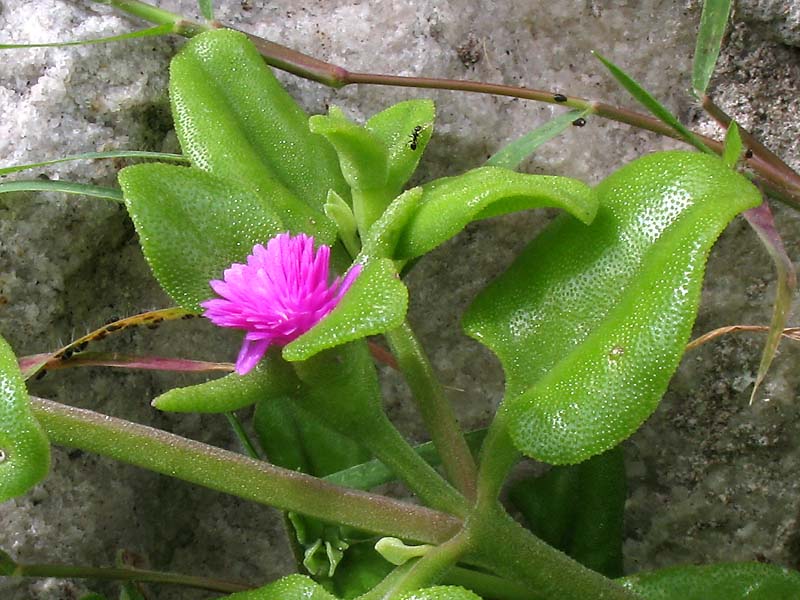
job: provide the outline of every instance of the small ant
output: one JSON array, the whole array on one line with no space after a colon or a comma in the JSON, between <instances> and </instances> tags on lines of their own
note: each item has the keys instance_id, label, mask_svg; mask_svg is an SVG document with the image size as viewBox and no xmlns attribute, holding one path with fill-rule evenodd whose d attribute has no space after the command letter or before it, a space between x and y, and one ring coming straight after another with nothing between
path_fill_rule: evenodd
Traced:
<instances>
[{"instance_id":1,"label":"small ant","mask_svg":"<svg viewBox=\"0 0 800 600\"><path fill-rule=\"evenodd\" d=\"M410 135L411 141L409 145L411 150L416 150L420 134L422 130L422 126L419 125L415 126L413 131Z\"/></svg>"}]
</instances>

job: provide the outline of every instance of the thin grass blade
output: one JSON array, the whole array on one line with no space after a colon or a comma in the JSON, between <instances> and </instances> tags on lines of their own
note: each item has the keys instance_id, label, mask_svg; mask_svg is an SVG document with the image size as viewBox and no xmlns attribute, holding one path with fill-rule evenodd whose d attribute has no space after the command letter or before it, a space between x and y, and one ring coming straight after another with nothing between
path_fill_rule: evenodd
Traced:
<instances>
[{"instance_id":1,"label":"thin grass blade","mask_svg":"<svg viewBox=\"0 0 800 600\"><path fill-rule=\"evenodd\" d=\"M34 163L4 167L0 168L0 177L13 173L21 171L70 161L102 159L127 158L150 159L188 163L188 158L180 154L153 152L145 151L115 150L114 151L96 152L90 152L67 156L61 158Z\"/></svg>"},{"instance_id":2,"label":"thin grass blade","mask_svg":"<svg viewBox=\"0 0 800 600\"><path fill-rule=\"evenodd\" d=\"M557 136L572 125L577 119L581 119L589 115L590 109L584 110L572 110L558 116L508 144L488 159L486 165L516 170L522 162L532 155L541 145Z\"/></svg>"},{"instance_id":3,"label":"thin grass blade","mask_svg":"<svg viewBox=\"0 0 800 600\"><path fill-rule=\"evenodd\" d=\"M692 87L695 95L700 98L705 94L719 55L726 26L730 13L732 4L731 0L705 0L701 17L694 57L692 76Z\"/></svg>"},{"instance_id":4,"label":"thin grass blade","mask_svg":"<svg viewBox=\"0 0 800 600\"><path fill-rule=\"evenodd\" d=\"M687 142L703 152L710 154L715 154L687 128L663 105L637 82L620 68L597 52L593 51L595 57L604 64L611 74L631 95L655 116L674 129Z\"/></svg>"},{"instance_id":5,"label":"thin grass blade","mask_svg":"<svg viewBox=\"0 0 800 600\"><path fill-rule=\"evenodd\" d=\"M17 44L0 44L0 50L10 49L78 46L121 41L140 38L158 36L173 33L174 29L174 24L168 23L146 29L108 37L85 40L62 42L39 43Z\"/></svg>"},{"instance_id":6,"label":"thin grass blade","mask_svg":"<svg viewBox=\"0 0 800 600\"><path fill-rule=\"evenodd\" d=\"M214 19L213 8L213 0L198 0L198 5L201 13L204 18L210 21Z\"/></svg>"},{"instance_id":7,"label":"thin grass blade","mask_svg":"<svg viewBox=\"0 0 800 600\"><path fill-rule=\"evenodd\" d=\"M109 188L100 186L56 180L19 180L21 181L0 182L0 194L4 193L28 191L42 191L61 192L69 194L84 195L113 201L123 203L123 197L121 191L115 188Z\"/></svg>"},{"instance_id":8,"label":"thin grass blade","mask_svg":"<svg viewBox=\"0 0 800 600\"><path fill-rule=\"evenodd\" d=\"M742 140L738 125L735 121L731 121L726 132L723 150L722 161L729 167L735 169L737 164L741 158L744 149Z\"/></svg>"}]
</instances>

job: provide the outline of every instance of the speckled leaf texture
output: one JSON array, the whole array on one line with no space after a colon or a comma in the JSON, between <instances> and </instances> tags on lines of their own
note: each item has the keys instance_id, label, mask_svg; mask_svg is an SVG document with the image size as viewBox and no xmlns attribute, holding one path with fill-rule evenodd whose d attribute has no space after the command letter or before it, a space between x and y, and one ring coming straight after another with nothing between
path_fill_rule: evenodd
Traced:
<instances>
[{"instance_id":1,"label":"speckled leaf texture","mask_svg":"<svg viewBox=\"0 0 800 600\"><path fill-rule=\"evenodd\" d=\"M401 595L398 600L481 600L480 597L472 592L461 587L453 586L435 586Z\"/></svg>"},{"instance_id":2,"label":"speckled leaf texture","mask_svg":"<svg viewBox=\"0 0 800 600\"><path fill-rule=\"evenodd\" d=\"M295 574L283 578L266 586L256 589L237 593L221 597L230 600L336 600L334 596L329 593L321 586L308 577Z\"/></svg>"},{"instance_id":3,"label":"speckled leaf texture","mask_svg":"<svg viewBox=\"0 0 800 600\"><path fill-rule=\"evenodd\" d=\"M608 177L595 189L601 204L595 219L589 227L568 216L559 217L529 245L509 270L480 294L464 319L467 332L493 350L504 366L507 389L503 407L514 444L524 454L552 464L574 464L610 448L632 434L655 409L681 357L697 311L707 252L733 216L760 203L760 193L742 176L730 170L716 157L690 152L664 152L640 158Z\"/></svg>"},{"instance_id":4,"label":"speckled leaf texture","mask_svg":"<svg viewBox=\"0 0 800 600\"><path fill-rule=\"evenodd\" d=\"M647 573L642 573L619 580L625 587L637 593L645 600L794 600L800 597L800 573L781 567L758 563L728 563L715 565L674 567Z\"/></svg>"},{"instance_id":5,"label":"speckled leaf texture","mask_svg":"<svg viewBox=\"0 0 800 600\"><path fill-rule=\"evenodd\" d=\"M399 278L393 262L388 259L373 259L368 262L339 304L313 328L284 347L282 356L289 361L297 361L306 360L323 350L344 344L371 335L379 334L399 326L405 317L408 304L408 290Z\"/></svg>"},{"instance_id":6,"label":"speckled leaf texture","mask_svg":"<svg viewBox=\"0 0 800 600\"><path fill-rule=\"evenodd\" d=\"M13 351L6 341L0 336L0 503L25 493L45 477L49 469L50 459L49 441L30 410L28 394Z\"/></svg>"},{"instance_id":7,"label":"speckled leaf texture","mask_svg":"<svg viewBox=\"0 0 800 600\"><path fill-rule=\"evenodd\" d=\"M188 310L200 311L199 303L214 296L208 281L222 278L224 270L234 262L244 262L255 243L264 243L286 229L266 201L251 191L198 169L153 163L132 166L122 170L118 176L128 210L135 225L144 254L161 286L177 304Z\"/></svg>"},{"instance_id":8,"label":"speckled leaf texture","mask_svg":"<svg viewBox=\"0 0 800 600\"><path fill-rule=\"evenodd\" d=\"M336 153L323 137L310 133L307 116L280 85L257 51L244 34L228 30L216 30L201 34L189 41L172 61L170 71L170 96L177 134L184 152L196 167L249 188L270 202L292 233L304 232L314 235L318 242L330 245L335 239L335 227L322 211L330 189L349 200L350 192L340 172Z\"/></svg>"},{"instance_id":9,"label":"speckled leaf texture","mask_svg":"<svg viewBox=\"0 0 800 600\"><path fill-rule=\"evenodd\" d=\"M469 222L522 210L544 207L557 207L569 212L585 223L592 222L597 206L597 201L593 190L580 181L563 177L522 174L499 167L481 167L457 176L438 179L423 186L423 195L418 208L407 224L397 243L396 258L409 259L423 255L460 232Z\"/></svg>"}]
</instances>

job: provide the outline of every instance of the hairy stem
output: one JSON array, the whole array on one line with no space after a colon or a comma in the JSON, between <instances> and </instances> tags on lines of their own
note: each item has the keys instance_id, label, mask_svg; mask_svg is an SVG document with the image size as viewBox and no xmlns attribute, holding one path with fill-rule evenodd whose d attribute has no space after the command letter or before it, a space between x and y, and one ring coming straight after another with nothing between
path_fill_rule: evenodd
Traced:
<instances>
[{"instance_id":1,"label":"hairy stem","mask_svg":"<svg viewBox=\"0 0 800 600\"><path fill-rule=\"evenodd\" d=\"M11 576L16 577L47 578L66 578L147 582L172 584L224 593L231 593L248 590L254 587L247 584L204 577L132 568L89 567L66 565L30 565L18 564L15 570Z\"/></svg>"},{"instance_id":2,"label":"hairy stem","mask_svg":"<svg viewBox=\"0 0 800 600\"><path fill-rule=\"evenodd\" d=\"M345 524L362 530L434 544L448 540L461 529L461 521L447 514L372 494L338 487L308 475L278 467L159 430L86 410L32 397L31 403L34 414L54 443L89 451L263 504L308 515L329 522Z\"/></svg>"},{"instance_id":3,"label":"hairy stem","mask_svg":"<svg viewBox=\"0 0 800 600\"><path fill-rule=\"evenodd\" d=\"M436 377L426 354L406 321L399 327L387 333L386 338L416 401L449 479L466 498L474 500L475 496L477 471L475 463L452 407L445 396L443 389Z\"/></svg>"}]
</instances>

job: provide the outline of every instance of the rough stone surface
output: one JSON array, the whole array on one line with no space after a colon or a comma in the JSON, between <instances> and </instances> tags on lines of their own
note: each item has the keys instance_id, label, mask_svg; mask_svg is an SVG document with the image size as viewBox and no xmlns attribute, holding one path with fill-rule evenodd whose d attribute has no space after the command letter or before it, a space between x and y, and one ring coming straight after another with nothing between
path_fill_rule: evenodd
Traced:
<instances>
[{"instance_id":1,"label":"rough stone surface","mask_svg":"<svg viewBox=\"0 0 800 600\"><path fill-rule=\"evenodd\" d=\"M773 39L782 43L794 46L800 46L800 1L796 0L737 0L736 5L736 17L751 24Z\"/></svg>"},{"instance_id":2,"label":"rough stone surface","mask_svg":"<svg viewBox=\"0 0 800 600\"><path fill-rule=\"evenodd\" d=\"M249 2L219 1L218 19L354 70L473 79L537 87L631 105L587 52L596 48L620 64L686 121L713 132L686 94L700 3L658 1L568 3L470 0L364 3L351 0ZM793 567L800 561L798 514L798 348L787 341L755 405L747 403L763 338L741 334L712 343L686 357L659 411L627 444L630 485L625 552L628 571L688 562L762 558ZM269 509L83 453L56 448L51 476L28 496L0 505L0 546L21 561L108 566L121 547L140 555L154 568L261 582L287 572L291 564L277 515ZM44 351L113 318L170 303L150 277L124 210L104 201L51 194L0 195L0 331L20 355ZM166 98L167 64L181 40L148 39L88 47L5 51L0 70L0 165L23 163L84 151L114 148L177 150ZM458 319L476 293L505 267L551 215L539 212L479 223L420 262L408 279L413 297L410 316L467 427L484 425L502 395L502 374L494 356L461 334ZM420 167L419 182L476 167L503 144L558 113L554 107L505 98L361 86L334 91L284 75L289 90L312 113L334 103L359 120L400 99L425 96L437 101L436 134ZM796 168L800 167L798 112L799 51L770 42L740 23L730 33L711 92L722 106ZM237 448L222 418L156 414L147 402L161 391L190 379L96 369L54 373L31 386L32 393L159 427L227 448ZM697 333L728 323L767 323L775 279L767 256L744 223L736 221L713 252ZM526 166L529 171L569 175L593 182L640 154L671 147L676 143L596 118L542 148ZM114 35L140 26L108 8L85 2L39 0L1 3L0 39L10 42L49 41ZM235 356L237 341L197 322L123 334L104 348L225 360ZM88 590L113 591L107 584L49 580L34 582L0 581L0 594L9 599L75 599ZM112 185L120 164L80 162L38 169L25 174ZM389 414L414 440L426 437L400 378L385 372ZM795 212L778 207L776 216L790 254L796 261L800 247L800 223ZM152 587L157 598L204 598L204 593ZM195 1L163 1L160 7L195 17Z\"/></svg>"}]
</instances>

